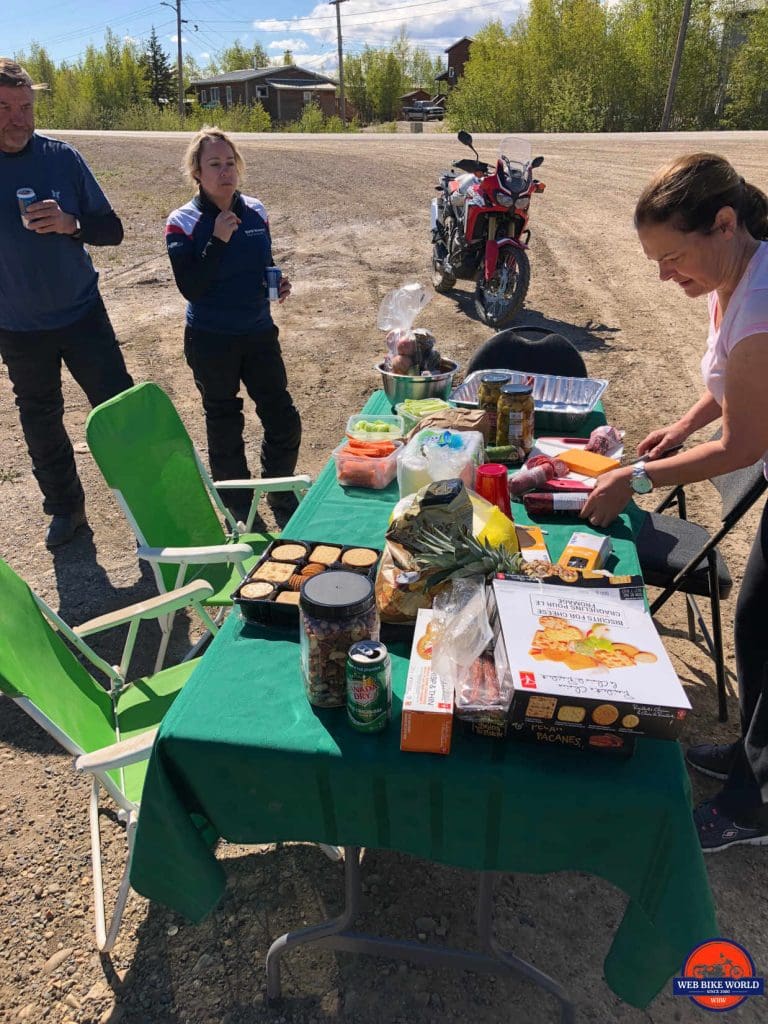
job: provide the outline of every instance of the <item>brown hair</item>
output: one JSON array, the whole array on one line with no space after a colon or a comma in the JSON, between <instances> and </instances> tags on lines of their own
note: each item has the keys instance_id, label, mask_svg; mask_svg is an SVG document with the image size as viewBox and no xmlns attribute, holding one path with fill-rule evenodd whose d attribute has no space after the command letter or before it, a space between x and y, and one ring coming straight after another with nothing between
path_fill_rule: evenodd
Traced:
<instances>
[{"instance_id":1,"label":"brown hair","mask_svg":"<svg viewBox=\"0 0 768 1024\"><path fill-rule=\"evenodd\" d=\"M0 57L0 86L23 87L27 87L36 90L43 90L49 87L44 84L34 84L29 74L17 63L10 58L4 57Z\"/></svg>"},{"instance_id":2,"label":"brown hair","mask_svg":"<svg viewBox=\"0 0 768 1024\"><path fill-rule=\"evenodd\" d=\"M657 171L638 199L634 216L635 227L672 221L675 228L684 232L707 232L712 228L717 214L723 207L730 206L736 212L739 224L744 226L755 239L768 239L768 198L762 190L744 180L724 157L710 153L695 153L678 159Z\"/></svg>"},{"instance_id":3,"label":"brown hair","mask_svg":"<svg viewBox=\"0 0 768 1024\"><path fill-rule=\"evenodd\" d=\"M200 169L202 149L205 142L209 140L216 141L222 141L228 144L232 150L235 160L238 176L242 178L245 171L245 164L242 156L234 141L225 133L216 126L203 126L197 133L190 143L185 153L182 170L193 185L199 184L198 177Z\"/></svg>"}]
</instances>

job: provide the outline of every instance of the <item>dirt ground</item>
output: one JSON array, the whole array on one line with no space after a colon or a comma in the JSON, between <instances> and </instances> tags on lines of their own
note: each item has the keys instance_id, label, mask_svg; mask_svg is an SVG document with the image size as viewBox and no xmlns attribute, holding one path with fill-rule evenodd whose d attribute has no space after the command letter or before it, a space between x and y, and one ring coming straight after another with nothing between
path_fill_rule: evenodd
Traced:
<instances>
[{"instance_id":1,"label":"dirt ground","mask_svg":"<svg viewBox=\"0 0 768 1024\"><path fill-rule=\"evenodd\" d=\"M223 847L230 883L223 905L199 927L132 894L109 973L94 950L86 780L73 777L69 758L5 697L0 700L0 1021L324 1024L340 1018L373 1024L445 1021L534 1024L556 1020L555 1004L528 985L327 953L296 953L285 958L285 1002L278 1010L264 1006L263 956L272 938L292 926L315 921L340 907L342 874L314 846ZM276 312L291 388L305 425L299 470L317 474L346 424L378 383L372 365L382 356L383 336L375 327L376 307L386 291L408 279L428 279L428 208L437 173L462 149L449 135L430 131L423 136L261 137L242 143L248 166L246 190L263 198L270 213L277 260L294 283L293 297ZM546 192L532 203L531 289L521 320L562 332L582 350L591 374L611 380L605 401L610 421L623 426L633 446L651 429L678 417L700 394L699 362L706 338L706 308L660 281L640 250L630 221L634 200L653 168L676 153L711 147L732 159L746 179L768 187L768 134L707 136L539 136ZM163 220L190 194L178 171L185 140L81 135L75 139L125 222L126 240L118 249L94 250L105 300L135 380L155 380L169 391L200 450L206 452L202 408L182 355L183 301L173 283L163 243ZM152 580L137 564L133 537L84 446L85 397L68 377L65 382L66 416L84 483L91 530L53 554L43 546L45 518L20 431L5 369L0 370L0 554L72 625L155 592ZM602 963L625 906L625 896L598 878L576 874L507 877L498 888L497 923L502 941L558 978L578 1001L578 1021L604 1024L700 1020L704 1012L664 991L645 1013L620 1003L602 979ZM419 916L444 917L449 943L471 943L474 882L467 873L371 850L363 927L413 938ZM747 946L763 974L768 968L768 857L764 848L738 848L706 860L722 933ZM688 640L682 599L671 600L658 625L694 708L683 741L728 740L736 734L737 699L730 699L731 723L718 725L712 664L701 642ZM437 334L442 351L462 364L490 332L474 318L467 289L436 297L418 320ZM755 512L722 545L737 584L757 521ZM719 510L709 484L694 488L690 515L711 527ZM120 826L103 816L113 889L123 841ZM745 1022L765 1019L761 999L753 999L732 1015ZM249 410L246 430L254 467L258 464L259 423ZM724 609L727 663L732 667L732 596ZM107 638L98 649L116 661L118 645ZM694 795L701 799L715 789L694 778ZM479 137L481 155L492 155L496 141ZM173 644L181 651L188 630L182 625Z\"/></svg>"}]
</instances>

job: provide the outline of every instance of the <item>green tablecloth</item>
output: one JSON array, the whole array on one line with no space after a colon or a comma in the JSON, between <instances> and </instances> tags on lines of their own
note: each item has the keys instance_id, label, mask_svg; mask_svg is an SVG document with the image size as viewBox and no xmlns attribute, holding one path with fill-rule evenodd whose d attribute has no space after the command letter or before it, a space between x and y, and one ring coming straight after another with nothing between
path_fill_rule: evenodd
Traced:
<instances>
[{"instance_id":1,"label":"green tablecloth","mask_svg":"<svg viewBox=\"0 0 768 1024\"><path fill-rule=\"evenodd\" d=\"M133 888L197 921L212 909L224 891L225 875L210 846L210 831L235 843L300 840L391 849L470 869L541 873L576 869L601 876L627 893L630 901L605 963L606 981L623 1000L644 1007L680 966L693 944L717 934L712 901L691 816L688 780L678 743L640 740L630 761L465 737L456 730L450 756L406 754L399 751L399 719L410 645L391 644L394 695L392 727L376 737L361 736L348 728L343 710L318 712L307 703L301 682L297 629L279 630L244 623L236 612L230 616L163 721L148 768L131 872ZM343 492L331 466L325 469L284 532L294 538L374 545L381 544L396 490ZM638 571L630 526L625 518L612 532L620 572ZM547 541L552 556L559 554L575 524L549 521ZM370 413L385 411L384 395L376 394L365 408Z\"/></svg>"}]
</instances>

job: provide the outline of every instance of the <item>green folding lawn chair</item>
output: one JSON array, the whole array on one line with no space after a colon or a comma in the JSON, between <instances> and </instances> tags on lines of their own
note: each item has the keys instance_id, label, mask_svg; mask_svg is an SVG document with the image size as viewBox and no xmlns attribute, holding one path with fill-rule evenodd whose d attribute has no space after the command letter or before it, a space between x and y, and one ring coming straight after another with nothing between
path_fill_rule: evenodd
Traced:
<instances>
[{"instance_id":1,"label":"green folding lawn chair","mask_svg":"<svg viewBox=\"0 0 768 1024\"><path fill-rule=\"evenodd\" d=\"M206 605L224 610L232 605L230 594L272 538L271 534L250 533L260 495L274 491L291 492L301 501L312 483L309 476L212 482L169 396L156 384L144 382L97 406L87 418L86 435L91 453L127 517L137 539L139 557L150 561L161 593L196 579L205 579L214 590ZM218 490L251 488L253 497L244 532L240 533L236 522L221 500ZM155 669L162 665L173 621L171 614L159 622L163 635ZM229 523L230 533L224 531L222 519Z\"/></svg>"},{"instance_id":2,"label":"green folding lawn chair","mask_svg":"<svg viewBox=\"0 0 768 1024\"><path fill-rule=\"evenodd\" d=\"M190 660L153 675L128 681L127 674L140 622L191 606L213 632L217 627L201 604L213 589L204 580L191 583L182 588L89 621L73 630L0 559L0 692L9 696L75 758L75 769L92 775L89 808L94 891L96 937L99 950L106 953L114 946L129 890L129 868L145 773L157 726L197 663ZM106 924L99 824L99 798L102 787L118 806L120 819L125 823L128 852L111 922ZM83 637L126 624L129 628L119 668L110 666L84 642ZM64 639L106 676L110 685L109 692L101 686L74 654Z\"/></svg>"}]
</instances>

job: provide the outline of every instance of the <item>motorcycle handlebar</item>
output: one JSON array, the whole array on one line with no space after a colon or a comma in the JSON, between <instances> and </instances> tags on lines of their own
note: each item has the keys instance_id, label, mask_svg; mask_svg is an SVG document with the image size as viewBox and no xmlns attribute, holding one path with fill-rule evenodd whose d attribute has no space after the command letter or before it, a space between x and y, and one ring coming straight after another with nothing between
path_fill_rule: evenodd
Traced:
<instances>
[{"instance_id":1,"label":"motorcycle handlebar","mask_svg":"<svg viewBox=\"0 0 768 1024\"><path fill-rule=\"evenodd\" d=\"M454 162L454 166L466 172L488 174L490 170L490 166L483 161L467 159L462 159Z\"/></svg>"}]
</instances>

